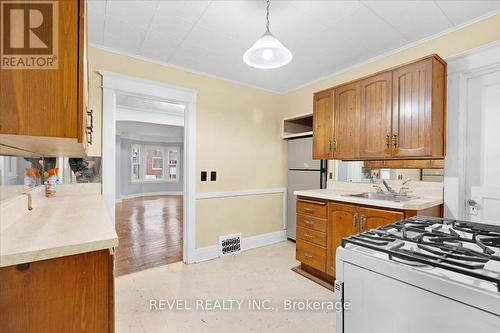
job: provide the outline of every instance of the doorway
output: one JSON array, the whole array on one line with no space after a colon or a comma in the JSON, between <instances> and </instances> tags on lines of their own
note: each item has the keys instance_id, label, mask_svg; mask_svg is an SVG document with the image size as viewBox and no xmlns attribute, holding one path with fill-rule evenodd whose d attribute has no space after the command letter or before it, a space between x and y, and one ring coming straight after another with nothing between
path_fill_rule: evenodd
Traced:
<instances>
[{"instance_id":1,"label":"doorway","mask_svg":"<svg viewBox=\"0 0 500 333\"><path fill-rule=\"evenodd\" d=\"M128 208L135 219L145 205L156 200L158 210L163 219L181 214L182 242L182 259L184 263L194 263L195 251L195 184L196 122L196 106L197 92L189 89L171 86L161 83L127 76L106 71L98 71L102 76L103 98L103 144L102 191L105 203L112 220L116 224L117 218L115 208L117 198L123 202L132 198L122 196L117 190L116 174L120 168L117 162L117 122L121 121L148 124L176 126L183 126L183 140L182 151L177 151L177 160L183 167L183 178L178 180L178 184L182 186L183 200L154 199L150 200L144 199L130 204ZM135 173L147 181L158 178L162 181L167 181L174 177L175 172L166 172L173 169L169 163L169 154L174 152L166 148L173 146L167 142L166 147L159 147L155 144L144 144L142 149L157 153L161 151L162 156L151 156L152 169L150 173ZM179 195L174 193L152 193L152 197L170 195ZM177 206L164 215L166 206ZM131 164L130 173L132 178L134 173ZM133 107L127 107L122 104L133 104ZM140 194L150 194L146 189ZM148 198L146 195L136 198Z\"/></svg>"},{"instance_id":2,"label":"doorway","mask_svg":"<svg viewBox=\"0 0 500 333\"><path fill-rule=\"evenodd\" d=\"M496 125L500 122L500 115L498 111L500 107L500 43L496 42L481 48L467 52L449 59L448 66L448 117L447 153L445 166L445 216L457 219L500 225L500 179L497 172L500 161L500 151L498 147L500 136Z\"/></svg>"}]
</instances>

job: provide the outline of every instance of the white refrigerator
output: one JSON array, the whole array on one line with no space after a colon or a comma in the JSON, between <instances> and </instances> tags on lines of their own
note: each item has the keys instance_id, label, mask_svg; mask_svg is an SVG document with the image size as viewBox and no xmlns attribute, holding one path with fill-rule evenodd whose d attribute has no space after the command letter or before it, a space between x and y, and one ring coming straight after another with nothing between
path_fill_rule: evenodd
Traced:
<instances>
[{"instance_id":1,"label":"white refrigerator","mask_svg":"<svg viewBox=\"0 0 500 333\"><path fill-rule=\"evenodd\" d=\"M297 190L317 189L326 187L326 161L312 160L312 137L305 138L291 139L288 142L288 160L287 211L287 237L292 240L296 240L296 196L292 193Z\"/></svg>"}]
</instances>

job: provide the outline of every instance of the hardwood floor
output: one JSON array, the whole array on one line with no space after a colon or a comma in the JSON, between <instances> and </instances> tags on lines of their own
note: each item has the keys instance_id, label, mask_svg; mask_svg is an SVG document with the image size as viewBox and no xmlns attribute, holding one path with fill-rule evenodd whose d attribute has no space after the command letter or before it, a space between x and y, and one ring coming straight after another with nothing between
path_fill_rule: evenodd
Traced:
<instances>
[{"instance_id":1,"label":"hardwood floor","mask_svg":"<svg viewBox=\"0 0 500 333\"><path fill-rule=\"evenodd\" d=\"M119 276L166 264L182 261L183 223L183 196L149 196L124 200L116 205L116 228L119 239L119 245L116 251L115 274Z\"/></svg>"}]
</instances>

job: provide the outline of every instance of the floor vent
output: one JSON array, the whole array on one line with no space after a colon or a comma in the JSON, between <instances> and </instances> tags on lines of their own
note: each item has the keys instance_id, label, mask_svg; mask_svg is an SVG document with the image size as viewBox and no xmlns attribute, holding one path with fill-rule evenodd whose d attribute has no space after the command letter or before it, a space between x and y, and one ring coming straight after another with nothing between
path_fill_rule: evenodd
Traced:
<instances>
[{"instance_id":1,"label":"floor vent","mask_svg":"<svg viewBox=\"0 0 500 333\"><path fill-rule=\"evenodd\" d=\"M234 254L241 251L241 233L237 233L239 234L233 234L229 235L219 236L219 256L223 256L231 254Z\"/></svg>"}]
</instances>

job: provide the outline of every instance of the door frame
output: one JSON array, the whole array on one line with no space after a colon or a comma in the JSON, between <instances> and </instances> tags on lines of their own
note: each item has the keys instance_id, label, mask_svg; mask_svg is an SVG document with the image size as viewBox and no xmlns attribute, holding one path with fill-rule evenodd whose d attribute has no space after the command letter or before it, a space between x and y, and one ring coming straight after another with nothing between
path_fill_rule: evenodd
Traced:
<instances>
[{"instance_id":1,"label":"door frame","mask_svg":"<svg viewBox=\"0 0 500 333\"><path fill-rule=\"evenodd\" d=\"M102 126L103 130L102 155L102 190L104 201L114 224L115 222L116 182L115 172L116 168L116 147L115 143L116 127L116 95L120 92L132 94L138 94L148 97L155 98L185 105L184 120L184 153L183 160L184 170L183 191L184 195L183 204L183 263L191 263L195 262L196 196L196 127L197 91L139 78L102 70L97 71L102 77Z\"/></svg>"},{"instance_id":2,"label":"door frame","mask_svg":"<svg viewBox=\"0 0 500 333\"><path fill-rule=\"evenodd\" d=\"M445 159L444 195L445 211L445 217L467 220L466 201L469 194L467 187L467 166L468 144L467 139L468 121L471 110L468 110L468 81L473 78L491 72L500 70L500 40L481 47L447 58L448 66L447 129L447 153Z\"/></svg>"}]
</instances>

